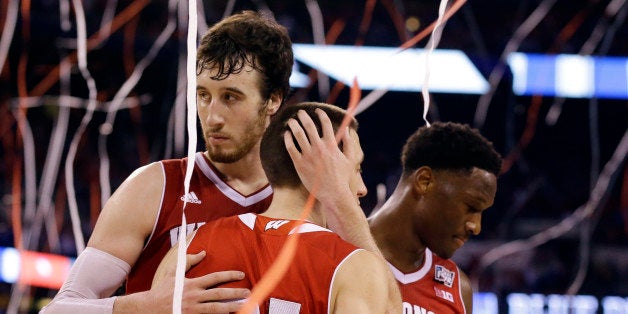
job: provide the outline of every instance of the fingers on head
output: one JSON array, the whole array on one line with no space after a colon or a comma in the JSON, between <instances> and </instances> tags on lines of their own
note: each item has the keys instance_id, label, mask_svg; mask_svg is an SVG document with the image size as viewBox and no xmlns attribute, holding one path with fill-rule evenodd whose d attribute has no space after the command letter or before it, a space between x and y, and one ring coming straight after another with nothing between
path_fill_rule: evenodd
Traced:
<instances>
[{"instance_id":1,"label":"fingers on head","mask_svg":"<svg viewBox=\"0 0 628 314\"><path fill-rule=\"evenodd\" d=\"M319 119L321 124L323 137L332 138L334 138L334 135L333 126L330 119L326 113L322 110L322 109L318 108L315 110L318 117Z\"/></svg>"},{"instance_id":2,"label":"fingers on head","mask_svg":"<svg viewBox=\"0 0 628 314\"><path fill-rule=\"evenodd\" d=\"M317 131L316 126L312 118L307 112L303 110L298 110L297 115L303 127L307 134L307 137L311 140L318 136L318 132Z\"/></svg>"},{"instance_id":3,"label":"fingers on head","mask_svg":"<svg viewBox=\"0 0 628 314\"><path fill-rule=\"evenodd\" d=\"M311 131L306 131L305 126L303 126L295 119L291 119L287 122L293 137L296 141L296 143L301 151L306 150L310 147L310 141L305 133Z\"/></svg>"}]
</instances>

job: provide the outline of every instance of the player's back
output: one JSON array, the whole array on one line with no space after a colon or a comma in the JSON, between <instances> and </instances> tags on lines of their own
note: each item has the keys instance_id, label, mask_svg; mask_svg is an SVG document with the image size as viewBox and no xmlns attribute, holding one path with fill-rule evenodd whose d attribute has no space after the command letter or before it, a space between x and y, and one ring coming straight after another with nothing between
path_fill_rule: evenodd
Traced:
<instances>
[{"instance_id":1,"label":"player's back","mask_svg":"<svg viewBox=\"0 0 628 314\"><path fill-rule=\"evenodd\" d=\"M186 276L190 278L217 271L238 270L245 272L246 276L244 280L223 285L223 287L242 287L251 288L255 286L275 260L290 234L297 232L295 228L297 221L276 219L253 214L244 214L239 216L223 218L207 224L200 228L188 249L189 254L205 250L207 254L203 261L189 270ZM332 282L338 268L358 248L346 242L329 230L310 223L305 223L298 230L300 239L295 256L285 275L260 308L260 313L269 313L269 309L277 310L283 313L327 313Z\"/></svg>"}]
</instances>

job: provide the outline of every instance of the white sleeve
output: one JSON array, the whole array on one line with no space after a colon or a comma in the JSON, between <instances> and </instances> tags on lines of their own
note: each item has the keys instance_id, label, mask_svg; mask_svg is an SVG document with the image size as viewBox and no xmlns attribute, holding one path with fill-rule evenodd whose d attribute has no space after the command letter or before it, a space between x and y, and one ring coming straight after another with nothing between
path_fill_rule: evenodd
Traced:
<instances>
[{"instance_id":1,"label":"white sleeve","mask_svg":"<svg viewBox=\"0 0 628 314\"><path fill-rule=\"evenodd\" d=\"M67 278L63 285L53 300L40 311L40 313L48 314L63 313L82 313L80 314L112 313L115 297L110 297L113 292L121 285L131 268L129 264L122 260L112 255L100 250L88 246L79 256L73 265Z\"/></svg>"}]
</instances>

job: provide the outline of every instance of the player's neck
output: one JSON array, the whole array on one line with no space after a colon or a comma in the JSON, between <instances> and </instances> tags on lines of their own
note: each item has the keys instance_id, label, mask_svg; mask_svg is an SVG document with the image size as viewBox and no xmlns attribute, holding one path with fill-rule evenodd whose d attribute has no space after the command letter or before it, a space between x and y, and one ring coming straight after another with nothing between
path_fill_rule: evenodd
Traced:
<instances>
[{"instance_id":1,"label":"player's neck","mask_svg":"<svg viewBox=\"0 0 628 314\"><path fill-rule=\"evenodd\" d=\"M268 209L262 215L274 218L297 220L301 218L302 213L305 208L307 203L308 193L304 189L290 188L274 188L272 201ZM316 205L311 210L310 214L304 218L308 221L324 227L326 225L325 221Z\"/></svg>"},{"instance_id":2,"label":"player's neck","mask_svg":"<svg viewBox=\"0 0 628 314\"><path fill-rule=\"evenodd\" d=\"M402 272L407 273L413 272L420 268L423 263L425 256L425 246L412 234L407 234L403 235L405 231L410 229L402 227L403 222L401 221L393 224L391 219L390 223L382 224L375 228L371 228L375 240L386 260Z\"/></svg>"},{"instance_id":3,"label":"player's neck","mask_svg":"<svg viewBox=\"0 0 628 314\"><path fill-rule=\"evenodd\" d=\"M407 198L402 195L405 191L397 189L385 204L375 213L369 219L369 224L371 232L377 244L385 258L394 266L402 272L410 272L414 271L421 266L424 260L425 248L421 241L412 231L412 227L413 219L404 213L404 209L407 209L408 205L403 203Z\"/></svg>"},{"instance_id":4,"label":"player's neck","mask_svg":"<svg viewBox=\"0 0 628 314\"><path fill-rule=\"evenodd\" d=\"M248 154L236 162L230 163L220 163L209 160L210 162L217 171L221 179L231 187L243 195L249 195L259 190L268 184L268 181L261 165L258 151L255 151Z\"/></svg>"}]
</instances>

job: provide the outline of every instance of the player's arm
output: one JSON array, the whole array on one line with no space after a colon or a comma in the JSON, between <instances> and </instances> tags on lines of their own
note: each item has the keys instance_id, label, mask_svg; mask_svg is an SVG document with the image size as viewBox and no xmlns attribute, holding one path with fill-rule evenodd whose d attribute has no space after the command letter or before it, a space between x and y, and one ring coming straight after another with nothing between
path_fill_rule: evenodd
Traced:
<instances>
[{"instance_id":1,"label":"player's arm","mask_svg":"<svg viewBox=\"0 0 628 314\"><path fill-rule=\"evenodd\" d=\"M86 313L103 313L111 312L116 298L110 296L121 284L141 252L145 239L150 233L157 214L164 184L163 173L159 164L155 163L137 169L131 174L114 193L106 203L99 217L86 249L79 255L62 287L50 304L43 309L41 313L67 313L71 311Z\"/></svg>"},{"instance_id":2,"label":"player's arm","mask_svg":"<svg viewBox=\"0 0 628 314\"><path fill-rule=\"evenodd\" d=\"M298 116L303 128L298 123L288 122L294 138L287 133L284 137L285 144L301 180L306 188L311 191L314 186L318 186L317 198L322 205L327 221L327 227L335 232L346 241L372 252L379 257L380 261L385 264L385 259L370 232L369 226L362 208L355 200L355 196L350 189L348 180L356 170L355 165L348 157L355 153L359 146L357 142L351 140L347 131L342 140L343 150L340 150L336 142L331 122L326 114L318 108L317 113L321 123L323 137L319 136L311 117L304 112L299 112ZM392 272L388 269L386 279L389 289L389 298L390 302L401 299L401 295ZM302 151L297 150L294 140L295 139ZM325 180L321 184L320 180Z\"/></svg>"},{"instance_id":3,"label":"player's arm","mask_svg":"<svg viewBox=\"0 0 628 314\"><path fill-rule=\"evenodd\" d=\"M347 158L359 148L359 144L349 139L348 130L339 131L345 133L342 139L343 151L338 147L331 122L325 112L317 108L316 112L322 127L322 137L318 135L314 122L308 114L302 111L297 114L302 126L295 121L289 121L288 124L294 138L287 133L284 137L287 151L290 155L299 176L305 187L311 192L316 187L316 197L323 207L327 221L327 226L348 242L373 252L379 253L379 249L370 233L369 227L364 212L355 200L355 196L351 190L348 181L357 170L354 162ZM294 139L301 149L297 150Z\"/></svg>"},{"instance_id":4,"label":"player's arm","mask_svg":"<svg viewBox=\"0 0 628 314\"><path fill-rule=\"evenodd\" d=\"M154 163L138 169L126 179L106 203L99 217L86 249L79 256L74 264L66 281L51 303L42 309L41 313L132 313L149 310L154 313L159 313L161 308L166 314L171 312L173 286L163 285L149 291L111 298L112 293L121 285L142 251L145 239L149 236L156 220L162 196L164 184L163 170L160 163ZM209 285L202 288L186 287L185 294L193 294L200 291L200 296L203 301L211 301L213 296L211 289L204 291ZM206 281L214 284L225 281L234 280L229 278L213 278L210 273Z\"/></svg>"},{"instance_id":5,"label":"player's arm","mask_svg":"<svg viewBox=\"0 0 628 314\"><path fill-rule=\"evenodd\" d=\"M466 313L472 313L473 303L473 292L472 287L470 281L468 277L463 271L459 269L460 282L461 288L461 292L464 305L465 309L466 309Z\"/></svg>"},{"instance_id":6,"label":"player's arm","mask_svg":"<svg viewBox=\"0 0 628 314\"><path fill-rule=\"evenodd\" d=\"M332 284L332 301L330 305L331 313L387 313L396 314L402 312L402 303L400 298L396 300L392 300L388 297L390 288L386 283L385 285L388 269L376 255L371 252L363 250L358 250L346 259L340 266Z\"/></svg>"}]
</instances>

